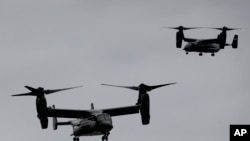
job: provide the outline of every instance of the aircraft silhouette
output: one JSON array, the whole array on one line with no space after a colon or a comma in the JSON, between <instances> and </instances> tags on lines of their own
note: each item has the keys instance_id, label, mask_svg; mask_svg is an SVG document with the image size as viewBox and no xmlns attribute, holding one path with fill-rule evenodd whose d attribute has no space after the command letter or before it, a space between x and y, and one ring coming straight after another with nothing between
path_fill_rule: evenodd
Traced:
<instances>
[{"instance_id":1,"label":"aircraft silhouette","mask_svg":"<svg viewBox=\"0 0 250 141\"><path fill-rule=\"evenodd\" d=\"M136 104L131 106L119 107L104 109L94 109L94 105L95 104L91 103L91 109L87 110L67 109L56 109L54 105L47 107L47 102L44 94L49 94L61 91L77 88L82 86L59 89L49 90L45 90L44 88L40 87L36 89L29 86L24 86L32 92L27 93L12 95L13 96L36 96L36 106L38 115L37 116L40 121L42 130L48 128L48 117L53 117L53 129L56 130L59 126L66 125L70 125L73 127L73 131L72 135L73 136L73 141L79 141L79 136L87 136L102 135L102 141L107 141L111 130L113 129L112 116L118 116L132 114L141 113L142 124L145 125L149 124L150 120L150 115L149 111L150 107L149 100L149 96L147 92L157 88L169 85L176 84L174 83L167 84L152 86L148 86L144 84L140 84L138 87L134 86L130 87L124 86L118 86L105 84L101 84L103 85L119 87L127 88L139 91L139 97ZM62 118L75 118L77 119L64 122L58 122L57 117Z\"/></svg>"},{"instance_id":2,"label":"aircraft silhouette","mask_svg":"<svg viewBox=\"0 0 250 141\"><path fill-rule=\"evenodd\" d=\"M211 53L212 56L214 56L216 52L217 52L222 49L224 49L225 46L229 46L230 45L235 49L237 48L238 44L238 35L234 35L234 37L232 43L233 44L230 44L226 43L227 33L227 31L236 30L240 28L230 28L223 26L225 27L220 28L216 28L212 27L211 29L221 30L221 32L222 33L218 34L217 38L209 39L198 39L188 38L184 36L184 30L187 30L200 28L202 27L186 27L180 26L178 27L163 27L166 28L175 29L179 31L176 34L176 46L177 48L181 48L182 44L183 41L187 42L183 50L185 50L187 55L190 52L199 52L199 56L202 56L203 53ZM207 28L211 28L209 27L204 27Z\"/></svg>"}]
</instances>

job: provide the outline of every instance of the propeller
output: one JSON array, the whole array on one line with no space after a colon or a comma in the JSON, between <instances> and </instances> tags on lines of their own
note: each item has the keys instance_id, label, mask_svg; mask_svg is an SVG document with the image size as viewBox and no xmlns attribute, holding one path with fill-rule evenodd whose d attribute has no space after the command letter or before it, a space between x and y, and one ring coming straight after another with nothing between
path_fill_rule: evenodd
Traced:
<instances>
[{"instance_id":1,"label":"propeller","mask_svg":"<svg viewBox=\"0 0 250 141\"><path fill-rule=\"evenodd\" d=\"M108 86L117 87L126 88L139 91L150 91L157 88L169 85L175 84L177 83L170 83L158 85L150 86L147 85L142 83L143 84L141 84L138 86L122 86L114 85L106 84L102 84L100 85Z\"/></svg>"},{"instance_id":2,"label":"propeller","mask_svg":"<svg viewBox=\"0 0 250 141\"><path fill-rule=\"evenodd\" d=\"M37 88L34 88L29 86L25 86L25 88L26 88L32 92L27 93L17 94L11 96L36 96L36 101L37 117L39 118L41 126L42 129L46 129L48 126L48 122L47 111L48 113L47 106L47 102L45 97L44 94L49 94L61 91L77 88L83 86L72 87L60 89L47 90L43 90L45 89L41 87Z\"/></svg>"},{"instance_id":3,"label":"propeller","mask_svg":"<svg viewBox=\"0 0 250 141\"><path fill-rule=\"evenodd\" d=\"M81 87L83 86L72 87L60 89L55 89L51 90L47 89L49 90L43 90L45 89L41 87L37 88L33 88L29 86L25 86L25 88L26 88L32 92L27 93L17 94L11 96L37 96L45 94L49 94L61 91L72 89Z\"/></svg>"},{"instance_id":4,"label":"propeller","mask_svg":"<svg viewBox=\"0 0 250 141\"><path fill-rule=\"evenodd\" d=\"M202 28L200 27L189 27L180 26L176 27L164 27L162 28L167 28L179 30L186 30L193 29Z\"/></svg>"},{"instance_id":5,"label":"propeller","mask_svg":"<svg viewBox=\"0 0 250 141\"><path fill-rule=\"evenodd\" d=\"M229 28L225 26L221 28L211 27L204 27L207 28L219 30L226 31L236 30L239 30L241 28Z\"/></svg>"},{"instance_id":6,"label":"propeller","mask_svg":"<svg viewBox=\"0 0 250 141\"><path fill-rule=\"evenodd\" d=\"M136 105L137 105L141 106L139 108L141 116L142 124L145 125L149 124L150 122L150 98L148 94L147 95L147 91L151 91L151 90L165 86L171 85L177 83L170 83L158 85L150 86L147 85L142 83L138 86L122 86L116 85L104 84L100 84L103 85L107 86L118 87L125 88L134 90L139 91L138 99Z\"/></svg>"}]
</instances>

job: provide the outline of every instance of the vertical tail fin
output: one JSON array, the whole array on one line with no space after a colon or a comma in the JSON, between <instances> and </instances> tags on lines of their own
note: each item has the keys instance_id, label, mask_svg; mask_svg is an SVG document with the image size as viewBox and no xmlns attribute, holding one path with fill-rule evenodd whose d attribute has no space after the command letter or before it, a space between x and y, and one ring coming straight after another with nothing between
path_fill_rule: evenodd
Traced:
<instances>
[{"instance_id":1,"label":"vertical tail fin","mask_svg":"<svg viewBox=\"0 0 250 141\"><path fill-rule=\"evenodd\" d=\"M58 125L57 121L57 117L53 117L53 130L57 130Z\"/></svg>"},{"instance_id":2,"label":"vertical tail fin","mask_svg":"<svg viewBox=\"0 0 250 141\"><path fill-rule=\"evenodd\" d=\"M91 103L91 110L94 110L94 105L95 104Z\"/></svg>"},{"instance_id":3,"label":"vertical tail fin","mask_svg":"<svg viewBox=\"0 0 250 141\"><path fill-rule=\"evenodd\" d=\"M236 49L238 46L238 35L234 35L234 37L232 43L232 47Z\"/></svg>"},{"instance_id":4,"label":"vertical tail fin","mask_svg":"<svg viewBox=\"0 0 250 141\"><path fill-rule=\"evenodd\" d=\"M52 121L53 119L53 130L57 130L57 124L58 126L57 121L57 117L53 117ZM55 105L52 105L52 108L55 109Z\"/></svg>"},{"instance_id":5,"label":"vertical tail fin","mask_svg":"<svg viewBox=\"0 0 250 141\"><path fill-rule=\"evenodd\" d=\"M57 129L59 125L69 125L72 123L70 121L66 122L58 122L57 117L53 117L53 130L57 130ZM52 108L55 109L55 105L52 105Z\"/></svg>"}]
</instances>

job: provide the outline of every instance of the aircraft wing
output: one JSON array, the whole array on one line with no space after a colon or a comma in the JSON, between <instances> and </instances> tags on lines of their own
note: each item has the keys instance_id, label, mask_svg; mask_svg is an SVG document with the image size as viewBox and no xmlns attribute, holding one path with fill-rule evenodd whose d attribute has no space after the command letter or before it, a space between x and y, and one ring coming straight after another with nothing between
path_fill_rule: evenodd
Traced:
<instances>
[{"instance_id":1,"label":"aircraft wing","mask_svg":"<svg viewBox=\"0 0 250 141\"><path fill-rule=\"evenodd\" d=\"M81 110L65 109L60 109L48 108L47 112L47 116L50 117L54 117L69 118L86 118L90 117L94 115L94 112L91 110Z\"/></svg>"},{"instance_id":2,"label":"aircraft wing","mask_svg":"<svg viewBox=\"0 0 250 141\"><path fill-rule=\"evenodd\" d=\"M184 38L184 41L189 42L195 42L199 39L186 38Z\"/></svg>"},{"instance_id":3,"label":"aircraft wing","mask_svg":"<svg viewBox=\"0 0 250 141\"><path fill-rule=\"evenodd\" d=\"M218 39L201 39L200 42L206 44L214 43L218 43Z\"/></svg>"},{"instance_id":4,"label":"aircraft wing","mask_svg":"<svg viewBox=\"0 0 250 141\"><path fill-rule=\"evenodd\" d=\"M95 110L83 110L65 109L57 109L49 107L47 110L47 116L49 117L53 117L70 118L86 118L91 117L97 114L106 113L110 114L112 116L117 116L131 114L139 113L139 110L140 106L138 105L133 105L135 106L130 106L114 108L105 109Z\"/></svg>"},{"instance_id":5,"label":"aircraft wing","mask_svg":"<svg viewBox=\"0 0 250 141\"><path fill-rule=\"evenodd\" d=\"M123 115L134 114L139 113L139 111L140 105L134 105L132 106L120 107L116 108L104 109L102 109L103 113L107 113L111 115L112 116L118 116Z\"/></svg>"},{"instance_id":6,"label":"aircraft wing","mask_svg":"<svg viewBox=\"0 0 250 141\"><path fill-rule=\"evenodd\" d=\"M218 39L196 39L188 38L184 38L184 41L189 42L198 42L207 44L212 43L218 43Z\"/></svg>"}]
</instances>

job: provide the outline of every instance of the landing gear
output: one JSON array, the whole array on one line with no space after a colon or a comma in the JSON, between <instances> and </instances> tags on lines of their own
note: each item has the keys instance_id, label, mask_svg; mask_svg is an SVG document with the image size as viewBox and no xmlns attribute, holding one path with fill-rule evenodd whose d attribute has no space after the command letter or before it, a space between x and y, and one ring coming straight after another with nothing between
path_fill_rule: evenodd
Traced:
<instances>
[{"instance_id":1,"label":"landing gear","mask_svg":"<svg viewBox=\"0 0 250 141\"><path fill-rule=\"evenodd\" d=\"M104 136L106 135L102 136L102 141L106 141L104 140L108 141L108 136Z\"/></svg>"},{"instance_id":2,"label":"landing gear","mask_svg":"<svg viewBox=\"0 0 250 141\"><path fill-rule=\"evenodd\" d=\"M107 130L107 133L106 131L102 137L102 141L108 141L109 132Z\"/></svg>"},{"instance_id":3,"label":"landing gear","mask_svg":"<svg viewBox=\"0 0 250 141\"><path fill-rule=\"evenodd\" d=\"M199 56L202 56L203 55L201 51L199 54Z\"/></svg>"},{"instance_id":4,"label":"landing gear","mask_svg":"<svg viewBox=\"0 0 250 141\"><path fill-rule=\"evenodd\" d=\"M213 54L212 52L211 56L215 56L214 52Z\"/></svg>"},{"instance_id":5,"label":"landing gear","mask_svg":"<svg viewBox=\"0 0 250 141\"><path fill-rule=\"evenodd\" d=\"M186 52L186 55L188 55L188 52Z\"/></svg>"},{"instance_id":6,"label":"landing gear","mask_svg":"<svg viewBox=\"0 0 250 141\"><path fill-rule=\"evenodd\" d=\"M79 137L75 137L74 136L73 141L79 141Z\"/></svg>"}]
</instances>

